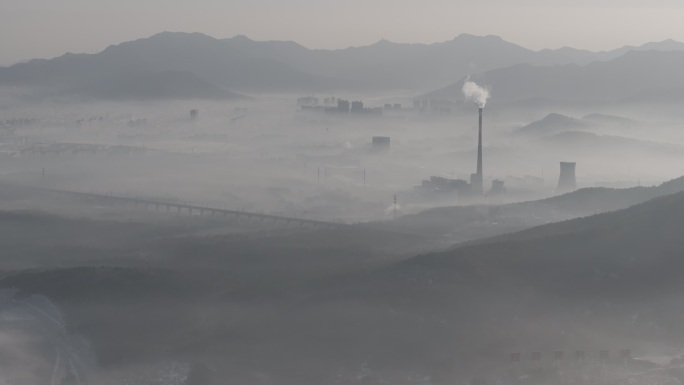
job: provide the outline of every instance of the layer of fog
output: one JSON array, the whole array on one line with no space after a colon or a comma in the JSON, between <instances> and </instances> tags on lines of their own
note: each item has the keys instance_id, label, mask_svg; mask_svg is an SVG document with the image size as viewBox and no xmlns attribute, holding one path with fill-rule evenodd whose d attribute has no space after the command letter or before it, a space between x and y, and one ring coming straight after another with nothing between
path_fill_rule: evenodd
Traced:
<instances>
[{"instance_id":1,"label":"layer of fog","mask_svg":"<svg viewBox=\"0 0 684 385\"><path fill-rule=\"evenodd\" d=\"M297 95L289 97L263 97L247 102L225 103L196 101L117 104L56 104L24 105L2 110L2 122L9 122L3 136L1 180L53 188L123 194L303 217L353 222L393 218L393 195L399 195L398 215L414 212L433 206L471 203L457 197L415 193L414 186L433 175L467 180L475 168L477 105L469 104L458 105L450 112L412 110L410 99L365 98L369 106L401 101L405 109L385 112L382 117L362 116L342 116L301 110L295 103ZM495 97L484 110L484 131L486 188L494 177L506 180L508 195L488 199L484 202L503 202L539 198L554 195L559 161L577 161L578 186L629 186L658 183L681 175L684 160L679 157L684 141L678 129L684 120L671 106L547 106L497 105ZM575 130L598 135L590 137L561 132L520 135L519 129L550 114L559 113L581 120L585 115L599 113L632 119L633 124L590 124ZM43 346L35 350L29 337L20 333L7 336L6 346L27 346L10 350L23 362L35 357L40 368L28 367L26 373L50 373L55 355ZM339 366L343 378L410 378L419 383L426 374L415 371L383 373L359 358L358 366ZM371 136L391 136L391 149L388 153L371 149ZM187 372L187 363L163 362L150 366ZM367 308L351 307L343 313L373 315L374 306ZM199 119L191 122L188 111L199 109ZM611 346L622 346L623 341L610 341ZM17 118L30 120L18 125ZM529 351L539 346L523 346ZM559 322L553 319L539 324Z\"/></svg>"},{"instance_id":2,"label":"layer of fog","mask_svg":"<svg viewBox=\"0 0 684 385\"><path fill-rule=\"evenodd\" d=\"M4 130L2 149L3 179L49 187L170 199L235 209L350 222L389 219L393 214L393 195L397 194L399 214L412 213L428 207L470 203L453 195L415 195L413 187L432 176L468 180L475 167L477 105L459 103L449 112L412 110L410 98L352 98L366 101L366 106L382 106L384 102L402 102L401 111L387 111L381 116L342 116L315 111L301 111L295 97L280 96L228 103L199 101L116 104L21 104L2 110L2 120L31 119L29 123ZM506 181L508 196L496 198L496 202L543 198L554 194L560 161L577 161L578 186L633 186L639 184L654 184L679 176L684 161L677 155L684 141L679 129L684 119L675 113L655 114L647 106L640 109L606 106L553 107L497 105L495 95L484 111L484 165L486 190L495 178ZM517 135L516 130L550 113L563 113L577 118L598 113L632 118L639 125L595 124L579 130L602 136L603 140L594 141L592 137L537 135L533 137ZM391 149L388 153L371 149L372 136L391 136ZM60 146L53 143L88 144L99 146L78 149L72 145ZM191 122L188 111L199 109L199 119ZM628 144L613 137L637 139ZM122 145L132 149L110 149Z\"/></svg>"}]
</instances>

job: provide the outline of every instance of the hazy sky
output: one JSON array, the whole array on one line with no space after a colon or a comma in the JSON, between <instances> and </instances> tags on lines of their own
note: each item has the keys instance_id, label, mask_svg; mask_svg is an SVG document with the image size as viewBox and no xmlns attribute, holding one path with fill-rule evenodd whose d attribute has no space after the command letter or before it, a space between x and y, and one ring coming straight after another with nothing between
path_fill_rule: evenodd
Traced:
<instances>
[{"instance_id":1,"label":"hazy sky","mask_svg":"<svg viewBox=\"0 0 684 385\"><path fill-rule=\"evenodd\" d=\"M370 44L382 38L399 42L433 42L449 40L461 33L482 35L496 34L509 41L534 49L568 46L594 50L612 49L627 44L634 45L671 38L684 42L684 0L452 0L107 0L0 0L0 65L37 57L55 57L67 52L97 52L109 45L147 36L163 31L201 32L219 38L243 34L255 40L294 40L310 48L335 48Z\"/></svg>"}]
</instances>

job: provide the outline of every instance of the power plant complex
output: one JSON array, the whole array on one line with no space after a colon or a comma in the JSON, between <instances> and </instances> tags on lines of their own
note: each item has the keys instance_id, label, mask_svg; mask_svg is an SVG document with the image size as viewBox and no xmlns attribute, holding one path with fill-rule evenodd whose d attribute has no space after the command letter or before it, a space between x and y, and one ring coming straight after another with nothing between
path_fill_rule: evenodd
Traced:
<instances>
[{"instance_id":1,"label":"power plant complex","mask_svg":"<svg viewBox=\"0 0 684 385\"><path fill-rule=\"evenodd\" d=\"M484 185L483 160L483 110L490 95L490 91L488 87L481 86L467 78L465 79L462 90L465 100L478 104L478 124L477 164L475 173L470 174L470 181L459 179L449 179L437 176L433 176L426 180L423 180L421 185L416 187L418 190L439 193L454 193L461 197L479 198L485 194ZM558 193L566 193L576 190L575 168L576 163L572 162L560 162L560 176L556 191ZM486 194L491 195L499 195L507 192L502 180L494 179L492 182L492 189Z\"/></svg>"},{"instance_id":2,"label":"power plant complex","mask_svg":"<svg viewBox=\"0 0 684 385\"><path fill-rule=\"evenodd\" d=\"M478 135L477 160L476 173L470 175L470 183L464 180L458 179L449 179L433 176L428 180L424 180L421 186L417 186L418 188L438 192L454 192L461 196L468 196L475 197L484 195L483 155L482 135L483 127L483 107L479 107ZM501 193L505 191L502 180L493 180L491 193Z\"/></svg>"},{"instance_id":3,"label":"power plant complex","mask_svg":"<svg viewBox=\"0 0 684 385\"><path fill-rule=\"evenodd\" d=\"M470 181L459 179L452 179L436 176L432 176L428 179L422 181L422 184L415 188L421 191L439 193L456 194L460 197L466 197L474 198L483 196L485 193L484 184L483 161L483 106L481 103L478 110L479 115L478 120L477 165L476 166L476 172L470 175ZM562 194L576 190L575 162L560 162L560 176L555 193ZM486 194L491 195L501 195L507 191L502 180L494 179L492 182L492 189Z\"/></svg>"}]
</instances>

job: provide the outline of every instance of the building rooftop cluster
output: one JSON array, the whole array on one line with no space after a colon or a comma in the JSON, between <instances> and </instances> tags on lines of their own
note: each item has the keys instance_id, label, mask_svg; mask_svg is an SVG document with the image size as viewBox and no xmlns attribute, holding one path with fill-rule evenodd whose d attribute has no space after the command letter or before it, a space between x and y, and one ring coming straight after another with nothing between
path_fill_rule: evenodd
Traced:
<instances>
[{"instance_id":1,"label":"building rooftop cluster","mask_svg":"<svg viewBox=\"0 0 684 385\"><path fill-rule=\"evenodd\" d=\"M473 197L481 194L473 190L472 184L465 180L461 179L452 179L436 176L432 176L428 179L422 181L421 185L414 187L417 191L425 193L450 194L455 194L459 197ZM487 194L490 195L498 195L503 194L507 191L504 185L504 181L497 179L493 179L491 188Z\"/></svg>"},{"instance_id":2,"label":"building rooftop cluster","mask_svg":"<svg viewBox=\"0 0 684 385\"><path fill-rule=\"evenodd\" d=\"M365 107L362 101L350 101L340 98L333 97L329 98L325 98L323 104L319 104L319 99L312 96L299 97L297 103L301 108L302 110L315 111L321 111L326 113L337 114L368 115L382 115L383 109L379 107Z\"/></svg>"}]
</instances>

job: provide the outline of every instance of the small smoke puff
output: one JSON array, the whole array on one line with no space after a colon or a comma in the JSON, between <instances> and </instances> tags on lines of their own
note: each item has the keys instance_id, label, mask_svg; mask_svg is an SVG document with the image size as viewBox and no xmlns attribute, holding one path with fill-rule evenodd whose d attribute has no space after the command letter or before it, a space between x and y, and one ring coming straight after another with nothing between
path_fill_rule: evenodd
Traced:
<instances>
[{"instance_id":1,"label":"small smoke puff","mask_svg":"<svg viewBox=\"0 0 684 385\"><path fill-rule=\"evenodd\" d=\"M487 101L490 96L490 92L489 88L480 86L476 83L467 79L466 79L464 83L462 91L466 99L475 103L481 108L485 107Z\"/></svg>"},{"instance_id":2,"label":"small smoke puff","mask_svg":"<svg viewBox=\"0 0 684 385\"><path fill-rule=\"evenodd\" d=\"M394 213L395 207L394 205L390 205L384 210L385 216L390 215ZM401 210L401 205L397 204L396 207L397 212L400 212Z\"/></svg>"}]
</instances>

